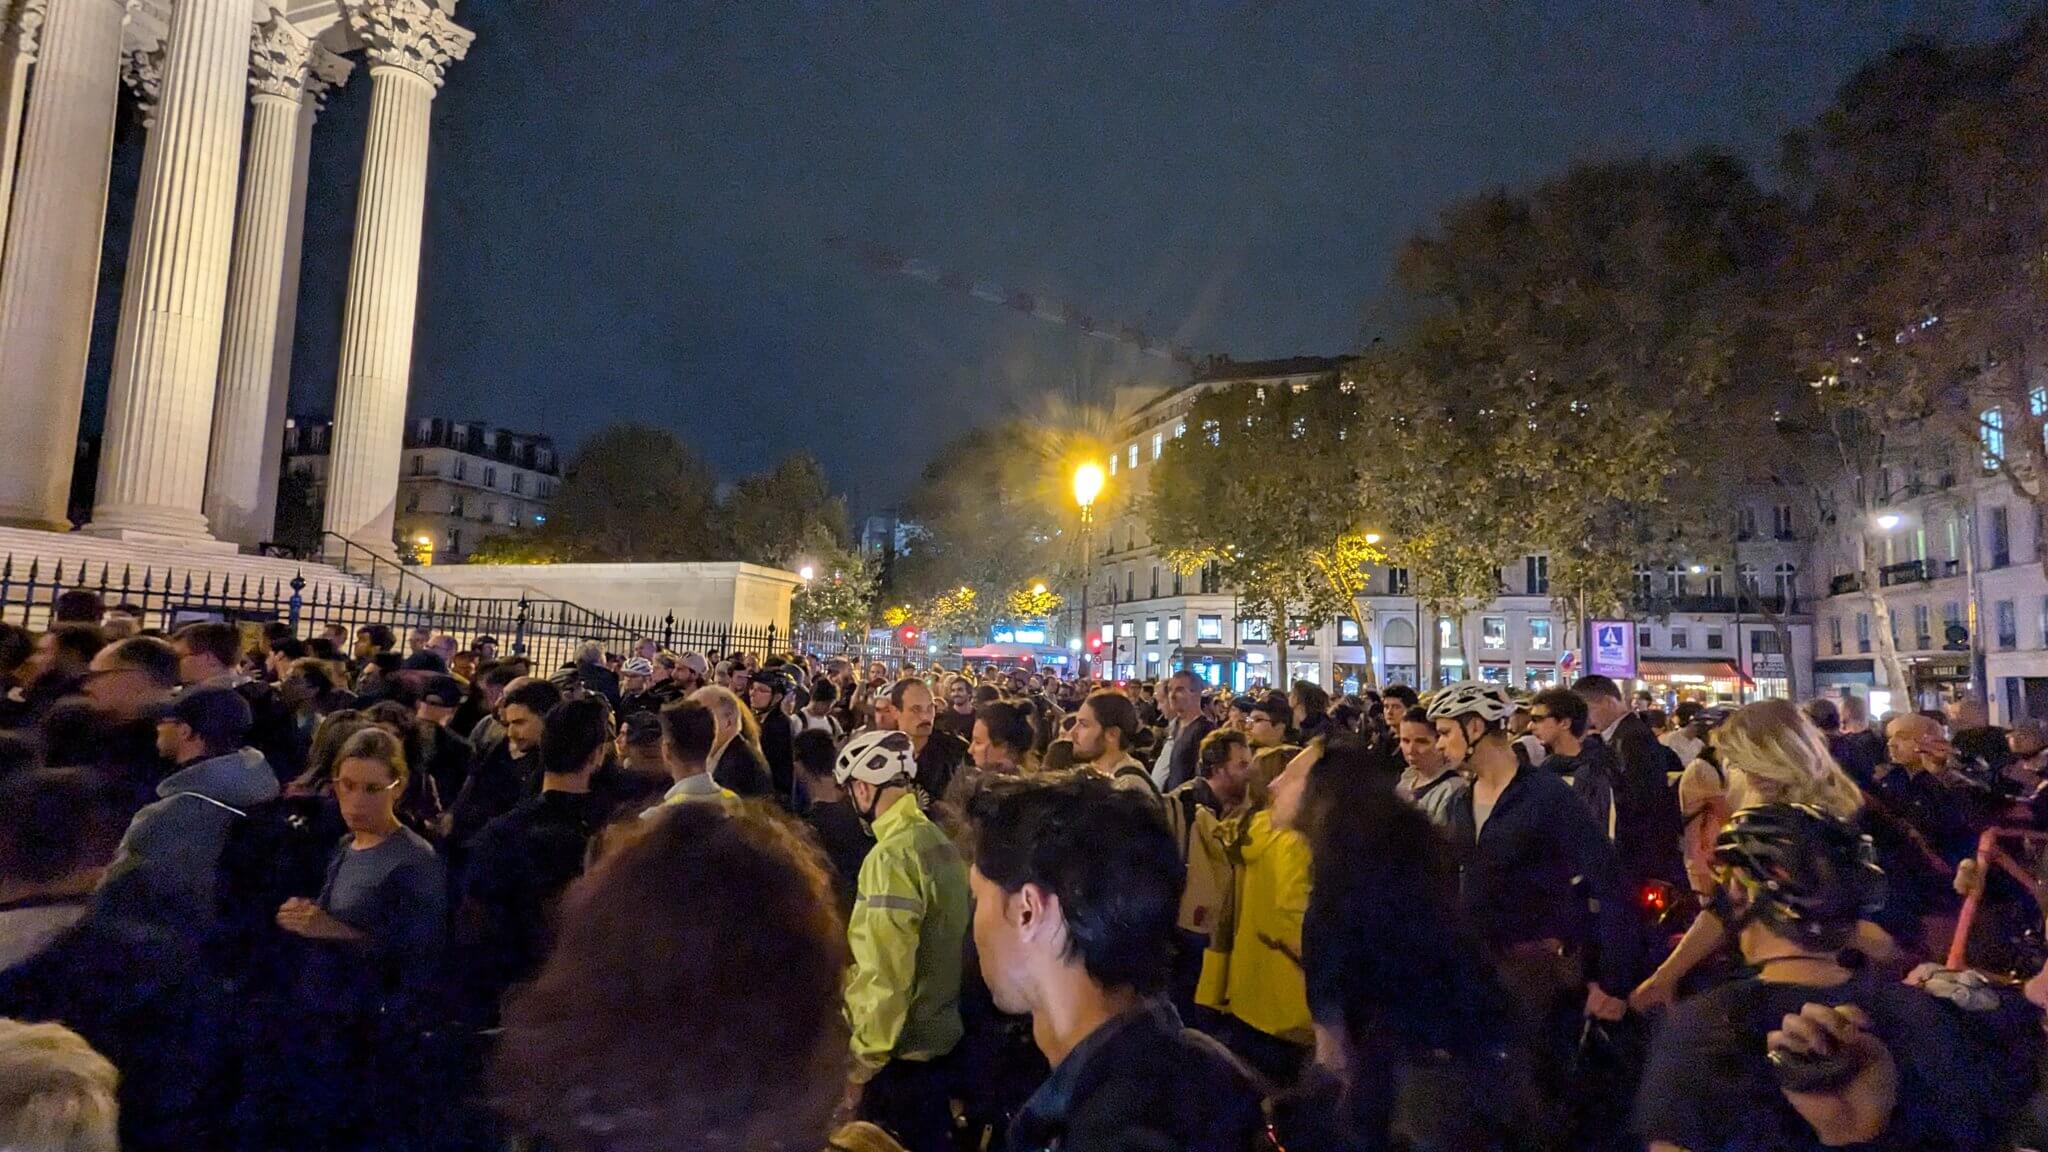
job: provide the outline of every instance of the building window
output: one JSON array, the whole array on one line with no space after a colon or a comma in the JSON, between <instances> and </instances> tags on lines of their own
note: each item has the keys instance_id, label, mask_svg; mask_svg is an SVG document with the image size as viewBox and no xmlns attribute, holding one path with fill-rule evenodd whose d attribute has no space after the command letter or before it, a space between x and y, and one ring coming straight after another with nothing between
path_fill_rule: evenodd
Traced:
<instances>
[{"instance_id":1,"label":"building window","mask_svg":"<svg viewBox=\"0 0 2048 1152\"><path fill-rule=\"evenodd\" d=\"M1737 510L1736 521L1736 536L1739 541L1746 541L1754 538L1757 533L1757 523L1754 508L1744 507Z\"/></svg>"},{"instance_id":2,"label":"building window","mask_svg":"<svg viewBox=\"0 0 2048 1152\"><path fill-rule=\"evenodd\" d=\"M1755 565L1746 563L1737 566L1738 592L1746 592L1753 595L1759 594L1760 590L1758 570Z\"/></svg>"},{"instance_id":3,"label":"building window","mask_svg":"<svg viewBox=\"0 0 2048 1152\"><path fill-rule=\"evenodd\" d=\"M1223 636L1222 619L1221 615L1200 615L1197 619L1196 639L1200 642L1220 642Z\"/></svg>"},{"instance_id":4,"label":"building window","mask_svg":"<svg viewBox=\"0 0 2048 1152\"><path fill-rule=\"evenodd\" d=\"M487 487L491 488L495 488L497 483L495 466L486 465L484 469L484 482Z\"/></svg>"},{"instance_id":5,"label":"building window","mask_svg":"<svg viewBox=\"0 0 2048 1152\"><path fill-rule=\"evenodd\" d=\"M1639 565L1634 570L1634 592L1637 599L1641 601L1647 601L1655 598L1655 572L1648 567Z\"/></svg>"},{"instance_id":6,"label":"building window","mask_svg":"<svg viewBox=\"0 0 2048 1152\"><path fill-rule=\"evenodd\" d=\"M1913 618L1916 649L1927 649L1931 647L1931 613L1929 605L1921 603L1913 606ZM2048 616L2044 616L2044 627L2048 627Z\"/></svg>"},{"instance_id":7,"label":"building window","mask_svg":"<svg viewBox=\"0 0 2048 1152\"><path fill-rule=\"evenodd\" d=\"M1480 671L1482 680L1488 683L1500 684L1504 685L1510 682L1511 669L1506 665L1494 664L1482 665Z\"/></svg>"},{"instance_id":8,"label":"building window","mask_svg":"<svg viewBox=\"0 0 2048 1152\"><path fill-rule=\"evenodd\" d=\"M1867 612L1858 612L1856 619L1857 652L1868 654L1871 650L1871 638L1870 619Z\"/></svg>"},{"instance_id":9,"label":"building window","mask_svg":"<svg viewBox=\"0 0 2048 1152\"><path fill-rule=\"evenodd\" d=\"M1637 641L1638 651L1646 651L1655 648L1653 628L1647 624L1637 624Z\"/></svg>"},{"instance_id":10,"label":"building window","mask_svg":"<svg viewBox=\"0 0 2048 1152\"><path fill-rule=\"evenodd\" d=\"M412 458L412 474L415 476L420 476L425 474L425 463L423 454L416 454Z\"/></svg>"},{"instance_id":11,"label":"building window","mask_svg":"<svg viewBox=\"0 0 2048 1152\"><path fill-rule=\"evenodd\" d=\"M1173 437L1178 440L1184 437L1187 429L1186 421L1184 419L1176 422Z\"/></svg>"},{"instance_id":12,"label":"building window","mask_svg":"<svg viewBox=\"0 0 2048 1152\"><path fill-rule=\"evenodd\" d=\"M1796 569L1788 562L1778 564L1774 571L1775 596L1788 608L1796 602Z\"/></svg>"},{"instance_id":13,"label":"building window","mask_svg":"<svg viewBox=\"0 0 2048 1152\"><path fill-rule=\"evenodd\" d=\"M1359 622L1355 619L1347 616L1340 616L1338 620L1338 638L1340 644L1354 645L1361 642L1361 630Z\"/></svg>"},{"instance_id":14,"label":"building window","mask_svg":"<svg viewBox=\"0 0 2048 1152\"><path fill-rule=\"evenodd\" d=\"M1408 569L1404 567L1390 567L1387 571L1387 592L1391 595L1404 596L1409 594L1410 588L1410 574Z\"/></svg>"},{"instance_id":15,"label":"building window","mask_svg":"<svg viewBox=\"0 0 2048 1152\"><path fill-rule=\"evenodd\" d=\"M1269 629L1266 621L1262 619L1241 619L1239 623L1239 637L1241 642L1250 642L1263 643L1269 640Z\"/></svg>"},{"instance_id":16,"label":"building window","mask_svg":"<svg viewBox=\"0 0 2048 1152\"><path fill-rule=\"evenodd\" d=\"M1163 432L1155 432L1152 437L1151 448L1151 459L1156 461L1160 458L1163 448L1164 436Z\"/></svg>"},{"instance_id":17,"label":"building window","mask_svg":"<svg viewBox=\"0 0 2048 1152\"><path fill-rule=\"evenodd\" d=\"M1542 617L1537 617L1529 619L1529 651L1534 652L1549 652L1552 648L1552 623L1550 619Z\"/></svg>"},{"instance_id":18,"label":"building window","mask_svg":"<svg viewBox=\"0 0 2048 1152\"><path fill-rule=\"evenodd\" d=\"M2000 504L1989 509L1989 537L1990 565L1996 569L2010 565L2010 520L2007 507Z\"/></svg>"},{"instance_id":19,"label":"building window","mask_svg":"<svg viewBox=\"0 0 2048 1152\"><path fill-rule=\"evenodd\" d=\"M1124 599L1128 601L1135 598L1134 590L1135 586L1134 578L1135 574L1133 569L1126 569L1125 573L1126 577L1124 592Z\"/></svg>"},{"instance_id":20,"label":"building window","mask_svg":"<svg viewBox=\"0 0 2048 1152\"><path fill-rule=\"evenodd\" d=\"M1679 564L1669 564L1666 570L1666 595L1675 598L1686 596L1686 576L1685 569Z\"/></svg>"},{"instance_id":21,"label":"building window","mask_svg":"<svg viewBox=\"0 0 2048 1152\"><path fill-rule=\"evenodd\" d=\"M1100 629L1100 639L1102 643L1107 644L1111 643L1115 638L1114 625L1110 623L1103 623Z\"/></svg>"},{"instance_id":22,"label":"building window","mask_svg":"<svg viewBox=\"0 0 2048 1152\"><path fill-rule=\"evenodd\" d=\"M1160 594L1160 569L1158 565L1151 566L1150 597L1156 599Z\"/></svg>"},{"instance_id":23,"label":"building window","mask_svg":"<svg viewBox=\"0 0 2048 1152\"><path fill-rule=\"evenodd\" d=\"M1995 612L1997 645L2000 650L2010 650L2016 647L2017 641L2016 613L2014 602L2010 600L1997 601Z\"/></svg>"},{"instance_id":24,"label":"building window","mask_svg":"<svg viewBox=\"0 0 2048 1152\"><path fill-rule=\"evenodd\" d=\"M1843 641L1840 617L1829 617L1829 625L1831 648L1832 653L1838 655L1843 652Z\"/></svg>"},{"instance_id":25,"label":"building window","mask_svg":"<svg viewBox=\"0 0 2048 1152\"><path fill-rule=\"evenodd\" d=\"M1773 507L1773 534L1777 540L1794 540L1795 530L1792 505L1788 504L1780 504Z\"/></svg>"},{"instance_id":26,"label":"building window","mask_svg":"<svg viewBox=\"0 0 2048 1152\"><path fill-rule=\"evenodd\" d=\"M1127 466L1133 468L1137 467L1139 462L1139 449L1137 443L1133 442L1128 446L1127 453Z\"/></svg>"},{"instance_id":27,"label":"building window","mask_svg":"<svg viewBox=\"0 0 2048 1152\"><path fill-rule=\"evenodd\" d=\"M523 494L525 487L524 482L525 478L523 473L515 472L511 478L511 489L514 494Z\"/></svg>"},{"instance_id":28,"label":"building window","mask_svg":"<svg viewBox=\"0 0 2048 1152\"><path fill-rule=\"evenodd\" d=\"M1482 617L1482 648L1490 650L1504 650L1507 645L1506 621L1504 617L1494 616Z\"/></svg>"},{"instance_id":29,"label":"building window","mask_svg":"<svg viewBox=\"0 0 2048 1152\"><path fill-rule=\"evenodd\" d=\"M1157 618L1145 620L1144 624L1143 637L1146 642L1156 643L1160 637L1160 622Z\"/></svg>"},{"instance_id":30,"label":"building window","mask_svg":"<svg viewBox=\"0 0 2048 1152\"><path fill-rule=\"evenodd\" d=\"M1173 571L1172 582L1173 595L1178 596L1182 594L1183 590L1183 574L1180 570L1176 569Z\"/></svg>"},{"instance_id":31,"label":"building window","mask_svg":"<svg viewBox=\"0 0 2048 1152\"><path fill-rule=\"evenodd\" d=\"M1108 467L1108 472L1110 476L1115 476L1118 471L1120 459L1120 455L1116 453L1112 453L1109 458Z\"/></svg>"},{"instance_id":32,"label":"building window","mask_svg":"<svg viewBox=\"0 0 2048 1152\"><path fill-rule=\"evenodd\" d=\"M461 493L457 493L452 497L451 506L451 514L457 517L461 517L465 515L465 498Z\"/></svg>"},{"instance_id":33,"label":"building window","mask_svg":"<svg viewBox=\"0 0 2048 1152\"><path fill-rule=\"evenodd\" d=\"M1705 594L1712 598L1722 598L1725 594L1723 575L1723 566L1715 565L1708 570Z\"/></svg>"},{"instance_id":34,"label":"building window","mask_svg":"<svg viewBox=\"0 0 2048 1152\"><path fill-rule=\"evenodd\" d=\"M1130 638L1134 636L1135 632L1135 622L1131 620L1122 620L1118 626L1118 633L1120 638Z\"/></svg>"},{"instance_id":35,"label":"building window","mask_svg":"<svg viewBox=\"0 0 2048 1152\"><path fill-rule=\"evenodd\" d=\"M1176 615L1165 620L1165 639L1169 642L1179 642L1182 638L1182 618Z\"/></svg>"},{"instance_id":36,"label":"building window","mask_svg":"<svg viewBox=\"0 0 2048 1152\"><path fill-rule=\"evenodd\" d=\"M406 502L406 506L405 510L408 512L415 512L419 511L420 503L421 499L419 490L416 487L408 492Z\"/></svg>"},{"instance_id":37,"label":"building window","mask_svg":"<svg viewBox=\"0 0 2048 1152\"><path fill-rule=\"evenodd\" d=\"M498 518L498 506L494 503L486 504L482 519L488 522L495 522Z\"/></svg>"},{"instance_id":38,"label":"building window","mask_svg":"<svg viewBox=\"0 0 2048 1152\"><path fill-rule=\"evenodd\" d=\"M1548 560L1547 555L1531 555L1525 557L1525 593L1532 595L1545 595L1549 594Z\"/></svg>"},{"instance_id":39,"label":"building window","mask_svg":"<svg viewBox=\"0 0 2048 1152\"><path fill-rule=\"evenodd\" d=\"M453 478L459 480L466 479L466 460L458 456L453 463Z\"/></svg>"},{"instance_id":40,"label":"building window","mask_svg":"<svg viewBox=\"0 0 2048 1152\"><path fill-rule=\"evenodd\" d=\"M1724 636L1721 628L1710 628L1705 633L1705 648L1710 651L1719 651L1724 649Z\"/></svg>"},{"instance_id":41,"label":"building window","mask_svg":"<svg viewBox=\"0 0 2048 1152\"><path fill-rule=\"evenodd\" d=\"M452 555L460 555L462 550L462 530L458 527L448 529L447 538L447 552Z\"/></svg>"},{"instance_id":42,"label":"building window","mask_svg":"<svg viewBox=\"0 0 2048 1152\"><path fill-rule=\"evenodd\" d=\"M1677 651L1689 650L1689 631L1684 628L1674 627L1669 630L1670 634L1670 649Z\"/></svg>"},{"instance_id":43,"label":"building window","mask_svg":"<svg viewBox=\"0 0 2048 1152\"><path fill-rule=\"evenodd\" d=\"M1988 472L1999 467L2005 454L2004 441L2004 425L2002 408L1994 406L1980 413L1980 439L1983 447L1982 466Z\"/></svg>"},{"instance_id":44,"label":"building window","mask_svg":"<svg viewBox=\"0 0 2048 1152\"><path fill-rule=\"evenodd\" d=\"M2040 627L2041 631L2041 646L2048 649L2048 597L2044 597L2042 602Z\"/></svg>"},{"instance_id":45,"label":"building window","mask_svg":"<svg viewBox=\"0 0 2048 1152\"><path fill-rule=\"evenodd\" d=\"M1533 666L1525 669L1525 682L1529 691L1536 692L1557 686L1558 680L1557 669L1553 666Z\"/></svg>"}]
</instances>

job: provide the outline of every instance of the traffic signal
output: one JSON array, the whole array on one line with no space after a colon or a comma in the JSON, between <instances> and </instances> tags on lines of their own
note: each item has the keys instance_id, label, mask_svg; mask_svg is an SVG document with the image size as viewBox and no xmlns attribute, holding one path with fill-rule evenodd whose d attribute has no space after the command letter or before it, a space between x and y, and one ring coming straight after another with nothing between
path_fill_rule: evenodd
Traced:
<instances>
[{"instance_id":1,"label":"traffic signal","mask_svg":"<svg viewBox=\"0 0 2048 1152\"><path fill-rule=\"evenodd\" d=\"M1088 642L1091 654L1100 652L1102 648L1102 639L1098 636L1090 638Z\"/></svg>"},{"instance_id":2,"label":"traffic signal","mask_svg":"<svg viewBox=\"0 0 2048 1152\"><path fill-rule=\"evenodd\" d=\"M897 631L897 637L899 645L907 648L915 646L920 637L919 631L914 625L904 624Z\"/></svg>"}]
</instances>

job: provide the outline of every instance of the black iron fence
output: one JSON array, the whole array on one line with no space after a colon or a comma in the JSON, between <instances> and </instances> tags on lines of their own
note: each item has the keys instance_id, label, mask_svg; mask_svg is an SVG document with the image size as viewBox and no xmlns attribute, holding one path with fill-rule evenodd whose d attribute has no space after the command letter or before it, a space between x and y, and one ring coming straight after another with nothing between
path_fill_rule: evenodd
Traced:
<instances>
[{"instance_id":1,"label":"black iron fence","mask_svg":"<svg viewBox=\"0 0 2048 1152\"><path fill-rule=\"evenodd\" d=\"M677 619L674 614L606 616L559 599L460 597L409 573L393 592L359 573L351 583L309 583L301 573L287 579L85 561L52 561L0 556L0 621L39 630L50 623L58 596L73 589L95 592L109 609L126 605L141 617L144 628L168 630L199 620L287 624L301 637L319 636L329 624L354 630L380 623L401 634L420 626L452 636L465 649L482 637L495 638L502 653L523 655L545 670L574 661L582 644L595 641L608 652L626 654L642 640L652 640L667 651L724 654L747 652L760 657L789 651L899 661L906 655L901 649L868 644L866 634L825 628L786 629Z\"/></svg>"}]
</instances>

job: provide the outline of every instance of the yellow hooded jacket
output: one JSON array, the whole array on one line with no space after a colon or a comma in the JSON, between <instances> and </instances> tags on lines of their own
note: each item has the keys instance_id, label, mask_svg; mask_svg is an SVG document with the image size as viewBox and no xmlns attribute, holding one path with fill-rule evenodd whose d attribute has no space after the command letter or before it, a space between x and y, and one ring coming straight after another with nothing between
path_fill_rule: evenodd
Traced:
<instances>
[{"instance_id":1,"label":"yellow hooded jacket","mask_svg":"<svg viewBox=\"0 0 2048 1152\"><path fill-rule=\"evenodd\" d=\"M1260 1031L1296 1043L1312 1043L1313 1033L1306 997L1304 976L1300 963L1302 928L1310 891L1310 849L1305 839L1294 831L1274 828L1269 810L1225 821L1219 833L1236 866L1228 943L1217 939L1205 956L1196 1002L1227 1012Z\"/></svg>"}]
</instances>

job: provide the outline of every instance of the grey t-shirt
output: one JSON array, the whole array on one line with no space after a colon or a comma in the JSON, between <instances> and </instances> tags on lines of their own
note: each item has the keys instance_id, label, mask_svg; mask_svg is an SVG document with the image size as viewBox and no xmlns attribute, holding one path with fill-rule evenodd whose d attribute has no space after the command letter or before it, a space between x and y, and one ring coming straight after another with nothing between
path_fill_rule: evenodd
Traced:
<instances>
[{"instance_id":1,"label":"grey t-shirt","mask_svg":"<svg viewBox=\"0 0 2048 1152\"><path fill-rule=\"evenodd\" d=\"M430 843L409 828L402 828L372 848L357 850L349 837L343 840L330 863L327 881L317 902L333 916L370 937L372 948L408 970L408 975L427 975L442 943L446 912L446 873Z\"/></svg>"}]
</instances>

